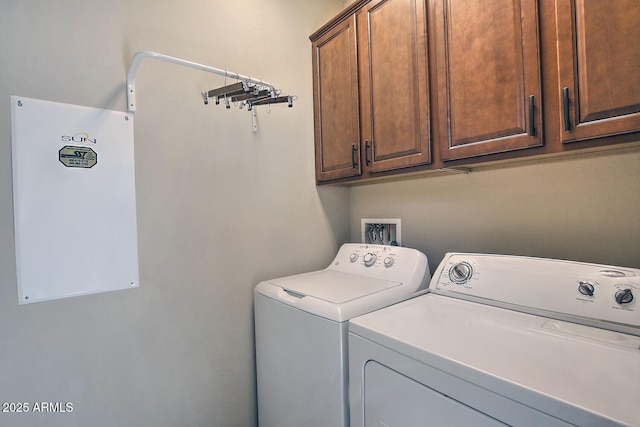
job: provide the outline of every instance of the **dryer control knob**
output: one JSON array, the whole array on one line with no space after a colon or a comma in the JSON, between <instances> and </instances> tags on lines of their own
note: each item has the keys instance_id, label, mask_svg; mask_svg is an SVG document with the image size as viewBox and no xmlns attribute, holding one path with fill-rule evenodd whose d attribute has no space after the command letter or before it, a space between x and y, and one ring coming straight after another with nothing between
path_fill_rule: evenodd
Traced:
<instances>
[{"instance_id":1,"label":"dryer control knob","mask_svg":"<svg viewBox=\"0 0 640 427\"><path fill-rule=\"evenodd\" d=\"M350 261L353 263L357 261L359 256L358 255L358 254L354 252L350 256Z\"/></svg>"},{"instance_id":2,"label":"dryer control knob","mask_svg":"<svg viewBox=\"0 0 640 427\"><path fill-rule=\"evenodd\" d=\"M632 302L634 298L632 290L629 288L621 290L620 290L615 293L615 299L618 304L628 304Z\"/></svg>"},{"instance_id":3,"label":"dryer control knob","mask_svg":"<svg viewBox=\"0 0 640 427\"><path fill-rule=\"evenodd\" d=\"M469 263L465 262L460 262L453 265L449 271L449 277L451 281L457 284L463 284L470 280L473 274L473 268Z\"/></svg>"},{"instance_id":4,"label":"dryer control knob","mask_svg":"<svg viewBox=\"0 0 640 427\"><path fill-rule=\"evenodd\" d=\"M593 296L595 291L595 287L593 283L589 281L581 281L583 280L579 281L578 290L580 294L588 296Z\"/></svg>"},{"instance_id":5,"label":"dryer control knob","mask_svg":"<svg viewBox=\"0 0 640 427\"><path fill-rule=\"evenodd\" d=\"M386 257L388 258L385 258L384 263L385 267L391 267L394 263L394 259L390 257Z\"/></svg>"},{"instance_id":6,"label":"dryer control knob","mask_svg":"<svg viewBox=\"0 0 640 427\"><path fill-rule=\"evenodd\" d=\"M369 267L373 265L375 262L377 258L377 255L374 253L368 253L366 254L365 254L363 259L365 264L365 266Z\"/></svg>"}]
</instances>

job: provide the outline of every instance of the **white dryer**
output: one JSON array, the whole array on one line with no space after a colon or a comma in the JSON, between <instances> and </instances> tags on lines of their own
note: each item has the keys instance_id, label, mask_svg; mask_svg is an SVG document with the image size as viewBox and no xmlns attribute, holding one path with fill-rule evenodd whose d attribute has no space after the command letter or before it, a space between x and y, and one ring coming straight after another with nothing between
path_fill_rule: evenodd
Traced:
<instances>
[{"instance_id":1,"label":"white dryer","mask_svg":"<svg viewBox=\"0 0 640 427\"><path fill-rule=\"evenodd\" d=\"M426 292L430 279L427 257L415 249L399 247L356 244L345 244L340 249L332 263L323 270L265 281L257 285L254 292L258 412L260 427L345 427L349 425L347 380L348 376L347 320Z\"/></svg>"},{"instance_id":2,"label":"white dryer","mask_svg":"<svg viewBox=\"0 0 640 427\"><path fill-rule=\"evenodd\" d=\"M349 326L349 355L351 427L484 426L640 426L640 270L618 267L525 257L448 253L432 277L430 293L351 320Z\"/></svg>"}]
</instances>

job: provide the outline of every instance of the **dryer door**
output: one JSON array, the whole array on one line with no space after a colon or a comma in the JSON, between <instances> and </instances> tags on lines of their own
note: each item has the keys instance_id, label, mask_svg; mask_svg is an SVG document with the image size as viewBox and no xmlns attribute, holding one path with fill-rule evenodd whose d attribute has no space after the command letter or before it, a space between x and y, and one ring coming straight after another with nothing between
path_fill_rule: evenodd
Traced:
<instances>
[{"instance_id":1,"label":"dryer door","mask_svg":"<svg viewBox=\"0 0 640 427\"><path fill-rule=\"evenodd\" d=\"M364 380L364 401L365 427L450 426L465 426L484 427L507 426L500 422L459 402L374 361L370 361L365 365Z\"/></svg>"}]
</instances>

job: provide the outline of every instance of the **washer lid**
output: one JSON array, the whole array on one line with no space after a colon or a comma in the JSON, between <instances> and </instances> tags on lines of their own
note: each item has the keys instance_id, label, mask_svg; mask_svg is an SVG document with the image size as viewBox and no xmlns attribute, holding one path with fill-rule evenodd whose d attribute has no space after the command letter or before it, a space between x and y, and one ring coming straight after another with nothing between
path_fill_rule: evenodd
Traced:
<instances>
[{"instance_id":1,"label":"washer lid","mask_svg":"<svg viewBox=\"0 0 640 427\"><path fill-rule=\"evenodd\" d=\"M344 322L352 318L404 300L416 294L415 290L403 283L361 276L327 269L319 271L265 281L258 284L255 289L256 293L297 309L337 322Z\"/></svg>"},{"instance_id":2,"label":"washer lid","mask_svg":"<svg viewBox=\"0 0 640 427\"><path fill-rule=\"evenodd\" d=\"M299 297L311 297L335 304L341 304L402 285L401 283L356 275L330 270L323 270L314 272L280 278L268 281L268 283L280 287L286 291Z\"/></svg>"}]
</instances>

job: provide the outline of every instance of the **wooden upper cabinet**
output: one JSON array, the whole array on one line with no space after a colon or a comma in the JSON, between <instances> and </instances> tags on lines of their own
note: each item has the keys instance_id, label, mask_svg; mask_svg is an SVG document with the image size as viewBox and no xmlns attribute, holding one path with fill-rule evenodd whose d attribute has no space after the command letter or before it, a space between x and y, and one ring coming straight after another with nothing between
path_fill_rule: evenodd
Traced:
<instances>
[{"instance_id":1,"label":"wooden upper cabinet","mask_svg":"<svg viewBox=\"0 0 640 427\"><path fill-rule=\"evenodd\" d=\"M640 130L640 81L638 75L640 68L640 0L599 1L595 0L556 0L558 51L558 64L560 103L559 107L562 124L560 129L562 142L570 142L626 133Z\"/></svg>"},{"instance_id":2,"label":"wooden upper cabinet","mask_svg":"<svg viewBox=\"0 0 640 427\"><path fill-rule=\"evenodd\" d=\"M636 143L640 130L640 39L637 32L640 19L640 0L357 0L312 35L316 177L318 183L366 179L406 172L422 171L537 155L550 155L623 143Z\"/></svg>"},{"instance_id":3,"label":"wooden upper cabinet","mask_svg":"<svg viewBox=\"0 0 640 427\"><path fill-rule=\"evenodd\" d=\"M351 16L312 42L313 57L314 122L315 126L316 176L317 182L360 175L361 174L359 146L360 137L359 122L358 77L355 16Z\"/></svg>"},{"instance_id":4,"label":"wooden upper cabinet","mask_svg":"<svg viewBox=\"0 0 640 427\"><path fill-rule=\"evenodd\" d=\"M369 172L384 171L430 163L431 146L430 129L427 29L427 16L424 0L376 0L366 4L357 14L359 73L360 77L361 139L364 167Z\"/></svg>"},{"instance_id":5,"label":"wooden upper cabinet","mask_svg":"<svg viewBox=\"0 0 640 427\"><path fill-rule=\"evenodd\" d=\"M542 145L541 80L537 0L435 0L433 5L437 22L436 57L437 65L439 129L441 158L445 160L453 160L534 147Z\"/></svg>"}]
</instances>

